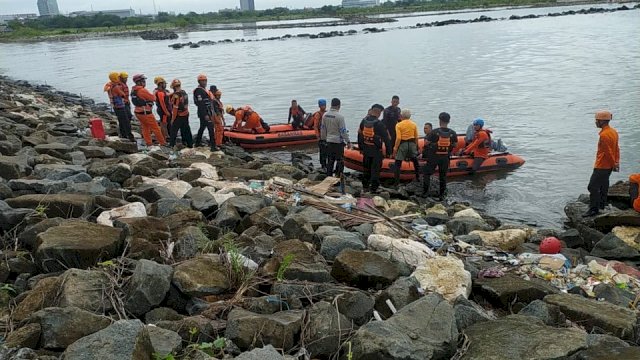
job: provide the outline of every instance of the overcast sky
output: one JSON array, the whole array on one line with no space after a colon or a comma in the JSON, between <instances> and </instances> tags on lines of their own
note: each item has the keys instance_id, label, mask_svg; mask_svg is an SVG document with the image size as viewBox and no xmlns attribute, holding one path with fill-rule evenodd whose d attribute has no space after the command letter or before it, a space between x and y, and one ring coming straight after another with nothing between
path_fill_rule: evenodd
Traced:
<instances>
[{"instance_id":1,"label":"overcast sky","mask_svg":"<svg viewBox=\"0 0 640 360\"><path fill-rule=\"evenodd\" d=\"M66 13L82 10L91 10L92 6L94 10L101 10L133 8L137 12L141 10L144 13L153 13L154 9L154 0L58 0L58 5L61 12ZM232 8L239 7L239 0L155 0L157 10L162 11L172 11L185 13L190 11L201 12L215 11L224 8ZM341 0L255 0L256 9L265 9L279 6L292 8L315 7L320 7L324 5L337 5L341 3ZM0 0L0 14L31 13L38 13L37 4L37 0Z\"/></svg>"}]
</instances>

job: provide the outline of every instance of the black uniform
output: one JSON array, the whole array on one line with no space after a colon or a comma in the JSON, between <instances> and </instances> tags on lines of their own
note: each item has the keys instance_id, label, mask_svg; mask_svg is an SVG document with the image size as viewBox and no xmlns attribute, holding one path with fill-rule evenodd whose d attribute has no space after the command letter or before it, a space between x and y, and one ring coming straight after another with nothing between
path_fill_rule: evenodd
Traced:
<instances>
[{"instance_id":1,"label":"black uniform","mask_svg":"<svg viewBox=\"0 0 640 360\"><path fill-rule=\"evenodd\" d=\"M382 122L383 122L388 132L391 144L395 144L396 138L396 132L395 128L396 124L400 121L400 115L401 111L400 107L389 106L384 110L383 114L383 118Z\"/></svg>"},{"instance_id":2,"label":"black uniform","mask_svg":"<svg viewBox=\"0 0 640 360\"><path fill-rule=\"evenodd\" d=\"M380 184L379 180L381 167L383 158L382 150L382 146L385 146L387 156L391 156L393 148L385 125L377 118L369 115L363 119L359 127L358 136L358 144L360 149L363 154L363 164L364 170L362 182L365 190L370 187L370 191L376 191Z\"/></svg>"},{"instance_id":3,"label":"black uniform","mask_svg":"<svg viewBox=\"0 0 640 360\"><path fill-rule=\"evenodd\" d=\"M208 130L210 146L215 147L215 136L212 119L212 114L213 114L211 101L212 97L211 92L204 88L199 86L194 91L194 102L197 107L197 114L200 121L200 126L195 139L195 147L201 146L205 128Z\"/></svg>"},{"instance_id":4,"label":"black uniform","mask_svg":"<svg viewBox=\"0 0 640 360\"><path fill-rule=\"evenodd\" d=\"M425 145L425 151L422 156L428 159L427 163L424 169L423 191L425 196L428 195L430 184L430 177L435 171L436 167L439 169L440 197L444 196L446 192L446 177L449 167L450 158L452 150L457 146L457 134L452 130L448 128L438 128L429 133L426 139L429 145Z\"/></svg>"},{"instance_id":5,"label":"black uniform","mask_svg":"<svg viewBox=\"0 0 640 360\"><path fill-rule=\"evenodd\" d=\"M302 128L304 125L304 115L305 113L303 108L299 105L297 105L297 112L294 116L293 111L293 107L289 107L288 123L292 124L293 128L297 130L298 129ZM291 123L291 122L292 117L293 118L293 122Z\"/></svg>"}]
</instances>

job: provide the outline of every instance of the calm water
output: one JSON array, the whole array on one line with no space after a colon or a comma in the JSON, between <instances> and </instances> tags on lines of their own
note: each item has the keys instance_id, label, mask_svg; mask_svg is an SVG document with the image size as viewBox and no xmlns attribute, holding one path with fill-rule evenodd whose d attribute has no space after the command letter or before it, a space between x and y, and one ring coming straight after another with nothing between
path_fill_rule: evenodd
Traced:
<instances>
[{"instance_id":1,"label":"calm water","mask_svg":"<svg viewBox=\"0 0 640 360\"><path fill-rule=\"evenodd\" d=\"M173 50L167 47L172 41L147 42L137 38L27 44L0 44L0 72L16 78L45 83L101 101L106 100L102 87L110 70L126 70L131 74L143 71L149 77L181 78L188 88L196 87L195 76L204 71L224 92L223 101L234 105L251 104L269 123L285 120L290 99L296 98L306 110L312 110L317 97L340 97L353 138L358 123L372 103L379 102L386 106L394 93L401 97L401 106L412 109L416 122L435 121L439 111L452 113L454 129L463 130L476 116L485 118L495 137L501 137L513 152L528 160L524 167L507 174L481 176L475 179L460 179L451 187L455 198L467 200L501 218L524 221L542 226L556 226L562 223L564 203L586 190L594 158L597 132L593 124L593 112L602 107L614 111L613 126L620 131L622 158L621 172L611 176L614 181L627 178L629 174L640 170L640 10L613 13L459 25L419 29L398 29L384 33L315 40L299 39L209 46L196 49ZM367 25L336 28L318 28L241 31L222 30L181 34L181 41L254 38L335 30L363 29ZM399 22L376 26L394 28L438 20L475 18L483 14L493 18L564 11L569 7L539 9L521 9L401 18Z\"/></svg>"}]
</instances>

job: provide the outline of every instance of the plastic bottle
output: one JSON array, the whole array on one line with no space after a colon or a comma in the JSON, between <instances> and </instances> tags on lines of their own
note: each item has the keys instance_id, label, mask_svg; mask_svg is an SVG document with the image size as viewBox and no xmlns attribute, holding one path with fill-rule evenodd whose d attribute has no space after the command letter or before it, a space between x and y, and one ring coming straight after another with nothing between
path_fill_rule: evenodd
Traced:
<instances>
[{"instance_id":1,"label":"plastic bottle","mask_svg":"<svg viewBox=\"0 0 640 360\"><path fill-rule=\"evenodd\" d=\"M554 278L554 277L553 273L550 272L542 269L538 267L534 267L536 268L533 268L533 273L538 277L548 281Z\"/></svg>"}]
</instances>

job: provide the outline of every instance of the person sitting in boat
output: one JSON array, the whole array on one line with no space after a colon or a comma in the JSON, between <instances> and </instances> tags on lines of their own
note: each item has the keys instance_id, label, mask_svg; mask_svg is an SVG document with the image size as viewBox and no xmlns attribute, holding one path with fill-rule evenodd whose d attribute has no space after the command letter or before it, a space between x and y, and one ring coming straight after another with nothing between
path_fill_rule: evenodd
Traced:
<instances>
[{"instance_id":1,"label":"person sitting in boat","mask_svg":"<svg viewBox=\"0 0 640 360\"><path fill-rule=\"evenodd\" d=\"M629 179L630 183L630 189L629 189L631 200L632 206L635 211L640 212L640 193L639 189L640 185L640 173L630 175Z\"/></svg>"},{"instance_id":2,"label":"person sitting in boat","mask_svg":"<svg viewBox=\"0 0 640 360\"><path fill-rule=\"evenodd\" d=\"M291 101L291 106L289 109L288 121L287 124L291 123L295 131L304 127L305 119L306 114L303 108L298 104L296 99ZM293 122L291 121L293 118Z\"/></svg>"},{"instance_id":3,"label":"person sitting in boat","mask_svg":"<svg viewBox=\"0 0 640 360\"><path fill-rule=\"evenodd\" d=\"M225 111L236 118L231 130L234 131L256 133L268 133L270 129L269 125L262 119L258 113L253 110L250 106L246 105L241 108L234 109L232 105L226 105Z\"/></svg>"},{"instance_id":4,"label":"person sitting in boat","mask_svg":"<svg viewBox=\"0 0 640 360\"><path fill-rule=\"evenodd\" d=\"M479 118L473 121L473 125L475 133L474 134L473 141L460 152L465 155L472 155L474 159L472 167L470 170L469 174L473 174L480 168L482 164L489 156L491 149L491 130L483 129L484 125L484 119Z\"/></svg>"},{"instance_id":5,"label":"person sitting in boat","mask_svg":"<svg viewBox=\"0 0 640 360\"><path fill-rule=\"evenodd\" d=\"M497 139L497 140L492 139L491 142L491 147L490 147L493 151L500 152L505 152L508 150L501 139ZM473 123L468 126L465 137L465 140L466 144L473 142L475 131Z\"/></svg>"}]
</instances>

